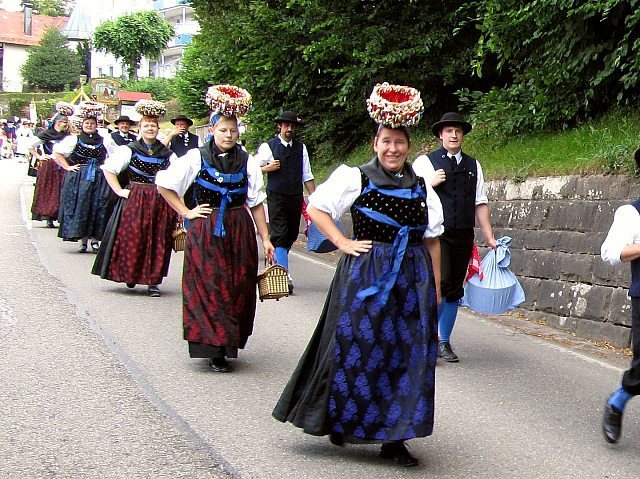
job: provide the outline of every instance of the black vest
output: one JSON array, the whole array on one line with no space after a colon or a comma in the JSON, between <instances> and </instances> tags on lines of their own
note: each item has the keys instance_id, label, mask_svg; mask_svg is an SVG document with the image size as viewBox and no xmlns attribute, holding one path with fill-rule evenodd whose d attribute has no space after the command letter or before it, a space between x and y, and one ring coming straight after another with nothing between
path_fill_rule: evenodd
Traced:
<instances>
[{"instance_id":1,"label":"black vest","mask_svg":"<svg viewBox=\"0 0 640 479\"><path fill-rule=\"evenodd\" d=\"M303 168L303 143L293 139L291 147L285 147L278 136L266 141L272 152L274 160L280 160L280 169L276 171L268 173L267 191L275 192L281 194L290 195L303 194L303 188L302 176Z\"/></svg>"},{"instance_id":2,"label":"black vest","mask_svg":"<svg viewBox=\"0 0 640 479\"><path fill-rule=\"evenodd\" d=\"M185 139L181 135L177 135L172 138L170 142L169 147L178 157L182 156L192 149L198 148L198 136L187 131L188 139L185 143Z\"/></svg>"},{"instance_id":3,"label":"black vest","mask_svg":"<svg viewBox=\"0 0 640 479\"><path fill-rule=\"evenodd\" d=\"M459 229L475 228L475 204L477 177L477 165L475 159L463 153L460 163L453 169L446 149L442 148L427 155L435 170L444 169L446 176L446 181L434 188L439 197L442 204L444 216L444 227Z\"/></svg>"},{"instance_id":4,"label":"black vest","mask_svg":"<svg viewBox=\"0 0 640 479\"><path fill-rule=\"evenodd\" d=\"M136 137L127 131L126 137L123 137L119 131L118 131L111 133L111 135L115 143L119 146L126 145L134 141L136 141Z\"/></svg>"},{"instance_id":5,"label":"black vest","mask_svg":"<svg viewBox=\"0 0 640 479\"><path fill-rule=\"evenodd\" d=\"M629 296L633 298L636 297L640 297L640 258L630 261L631 271L631 283L629 289ZM640 198L632 204L640 215Z\"/></svg>"}]
</instances>

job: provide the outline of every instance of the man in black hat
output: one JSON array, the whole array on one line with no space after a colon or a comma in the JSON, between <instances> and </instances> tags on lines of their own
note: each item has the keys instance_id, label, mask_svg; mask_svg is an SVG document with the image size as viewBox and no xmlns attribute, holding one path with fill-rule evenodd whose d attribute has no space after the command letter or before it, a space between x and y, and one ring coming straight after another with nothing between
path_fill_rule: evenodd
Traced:
<instances>
[{"instance_id":1,"label":"man in black hat","mask_svg":"<svg viewBox=\"0 0 640 479\"><path fill-rule=\"evenodd\" d=\"M458 300L464 296L463 286L474 243L474 228L477 221L487 245L495 250L496 244L491 225L487 198L482 170L479 162L462 151L464 136L472 130L472 125L464 120L462 116L454 112L444 113L442 118L432 126L432 133L442 141L442 148L425 155L419 156L413 164L414 171L432 185L442 203L444 215L444 233L440 236L441 250L441 287L442 303L438 306L439 340L438 356L448 362L458 362L458 358L450 344L450 337L454 327L458 308Z\"/></svg>"},{"instance_id":2,"label":"man in black hat","mask_svg":"<svg viewBox=\"0 0 640 479\"><path fill-rule=\"evenodd\" d=\"M603 260L614 266L629 261L631 269L631 281L628 294L631 299L631 344L633 356L630 367L622 375L621 383L605 404L602 425L602 431L606 441L613 444L618 442L621 432L623 413L627 403L633 396L640 395L640 197L632 203L620 206L615 212L613 222L601 247L601 256ZM640 169L640 149L634 153L636 163Z\"/></svg>"},{"instance_id":3,"label":"man in black hat","mask_svg":"<svg viewBox=\"0 0 640 479\"><path fill-rule=\"evenodd\" d=\"M291 111L283 111L275 121L279 130L279 134L261 145L258 150L256 156L263 172L267 174L267 200L269 217L270 237L275 249L275 262L289 270L288 259L289 250L298 237L302 210L303 194L303 183L309 195L315 191L314 177L311 171L308 152L305 145L294 138L296 128L302 124L301 120ZM289 291L293 292L293 281L289 274Z\"/></svg>"},{"instance_id":4,"label":"man in black hat","mask_svg":"<svg viewBox=\"0 0 640 479\"><path fill-rule=\"evenodd\" d=\"M118 130L110 134L117 146L126 145L136 140L136 136L130 133L130 128L136 123L126 115L122 115L113 122Z\"/></svg>"},{"instance_id":5,"label":"man in black hat","mask_svg":"<svg viewBox=\"0 0 640 479\"><path fill-rule=\"evenodd\" d=\"M175 153L179 157L180 157L187 153L189 150L201 147L203 144L199 136L189 132L189 128L193 125L193 121L184 115L179 115L170 121L175 126L172 130L162 141L162 143Z\"/></svg>"}]
</instances>

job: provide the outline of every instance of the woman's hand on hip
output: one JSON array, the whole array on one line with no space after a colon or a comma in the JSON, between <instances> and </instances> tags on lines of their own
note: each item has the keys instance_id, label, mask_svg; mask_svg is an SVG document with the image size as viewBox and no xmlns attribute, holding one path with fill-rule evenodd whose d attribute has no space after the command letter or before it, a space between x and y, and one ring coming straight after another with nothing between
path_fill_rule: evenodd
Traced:
<instances>
[{"instance_id":1,"label":"woman's hand on hip","mask_svg":"<svg viewBox=\"0 0 640 479\"><path fill-rule=\"evenodd\" d=\"M198 218L205 218L213 212L212 208L207 204L201 204L190 210L185 213L184 218L190 220Z\"/></svg>"}]
</instances>

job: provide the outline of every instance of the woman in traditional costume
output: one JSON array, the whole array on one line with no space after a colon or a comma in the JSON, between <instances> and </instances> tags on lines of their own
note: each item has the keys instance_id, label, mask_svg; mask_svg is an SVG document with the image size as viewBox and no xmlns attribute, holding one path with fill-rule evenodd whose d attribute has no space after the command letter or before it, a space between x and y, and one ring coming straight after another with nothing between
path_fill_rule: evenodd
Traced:
<instances>
[{"instance_id":1,"label":"woman in traditional costume","mask_svg":"<svg viewBox=\"0 0 640 479\"><path fill-rule=\"evenodd\" d=\"M256 288L258 264L258 248L256 238L256 229L261 238L266 257L273 263L274 248L270 241L262 203L267 195L261 191L263 179L258 163L252 160L244 148L237 143L238 135L237 117L246 114L251 104L251 97L245 90L231 85L218 85L210 88L207 94L207 101L212 110L210 124L211 140L201 148L191 150L156 176L156 183L161 194L180 216L189 220L184 260L183 283L183 309L184 337L189 343L189 353L192 358L208 358L211 369L217 372L231 372L226 358L237 358L238 349L244 348L253 328L256 304ZM185 204L179 199L184 196Z\"/></svg>"},{"instance_id":2,"label":"woman in traditional costume","mask_svg":"<svg viewBox=\"0 0 640 479\"><path fill-rule=\"evenodd\" d=\"M55 161L66 171L62 186L59 215L60 225L58 235L65 241L81 241L79 252L87 252L87 243L90 238L93 252L97 253L99 246L99 239L103 236L110 213L113 193L99 169L114 144L97 133L97 115L105 111L105 105L88 101L80 104L78 115L82 117L81 134L68 136L54 146Z\"/></svg>"},{"instance_id":3,"label":"woman in traditional costume","mask_svg":"<svg viewBox=\"0 0 640 479\"><path fill-rule=\"evenodd\" d=\"M431 435L433 427L436 355L437 351L437 305L439 301L440 254L438 237L443 231L442 207L436 193L406 163L411 146L407 126L417 123L423 110L419 92L413 88L384 84L377 85L367 103L370 114L380 125L373 143L375 158L360 167L339 166L325 183L310 196L307 211L313 222L342 252L317 328L273 412L274 417L283 422L288 421L312 435L329 435L331 443L382 443L380 456L407 466L417 465L418 461L405 447L404 440ZM353 221L354 239L346 238L333 222L349 210Z\"/></svg>"},{"instance_id":4,"label":"woman in traditional costume","mask_svg":"<svg viewBox=\"0 0 640 479\"><path fill-rule=\"evenodd\" d=\"M115 148L101 167L110 187L119 198L102 241L99 252L91 272L111 281L126 283L127 287L132 288L137 284L148 285L149 296L157 297L161 295L158 286L168 272L173 241L172 234L176 227L178 215L160 195L154 183L156 174L168 168L170 163L176 159L176 155L157 139L159 128L158 117L165 114L166 110L161 102L141 99L134 107L142 117L139 123L141 139ZM129 182L128 186L120 184L124 171Z\"/></svg>"},{"instance_id":5,"label":"woman in traditional costume","mask_svg":"<svg viewBox=\"0 0 640 479\"><path fill-rule=\"evenodd\" d=\"M57 112L51 120L51 127L37 134L35 139L30 148L31 154L38 160L38 171L31 211L33 220L46 221L47 227L51 228L55 226L53 222L57 219L60 202L60 193L65 171L54 161L53 147L70 134L68 118L74 111L73 105L63 102L57 102L56 107Z\"/></svg>"}]
</instances>

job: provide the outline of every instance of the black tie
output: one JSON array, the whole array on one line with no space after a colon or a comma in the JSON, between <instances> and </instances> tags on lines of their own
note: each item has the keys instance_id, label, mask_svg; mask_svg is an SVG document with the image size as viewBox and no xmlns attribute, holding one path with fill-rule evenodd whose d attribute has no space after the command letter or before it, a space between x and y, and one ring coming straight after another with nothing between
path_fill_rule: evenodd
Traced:
<instances>
[{"instance_id":1,"label":"black tie","mask_svg":"<svg viewBox=\"0 0 640 479\"><path fill-rule=\"evenodd\" d=\"M451 164L452 170L455 170L457 166L457 161L455 156L451 156L449 157Z\"/></svg>"}]
</instances>

